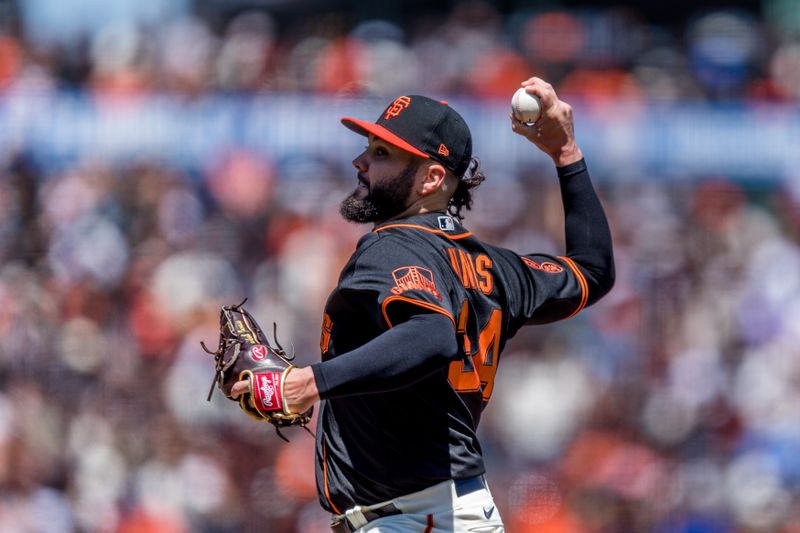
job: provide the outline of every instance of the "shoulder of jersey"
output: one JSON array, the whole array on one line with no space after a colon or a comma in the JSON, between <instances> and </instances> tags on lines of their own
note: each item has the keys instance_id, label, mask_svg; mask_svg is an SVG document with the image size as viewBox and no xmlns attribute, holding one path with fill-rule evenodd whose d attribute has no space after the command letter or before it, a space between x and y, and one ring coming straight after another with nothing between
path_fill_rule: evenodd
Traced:
<instances>
[{"instance_id":1,"label":"shoulder of jersey","mask_svg":"<svg viewBox=\"0 0 800 533\"><path fill-rule=\"evenodd\" d=\"M360 255L368 251L371 254L380 253L388 247L398 246L403 239L402 234L397 232L385 231L383 232L370 232L362 236L359 240L357 246L357 253Z\"/></svg>"},{"instance_id":2,"label":"shoulder of jersey","mask_svg":"<svg viewBox=\"0 0 800 533\"><path fill-rule=\"evenodd\" d=\"M387 230L379 232L371 232L362 236L358 243L357 250L362 253L369 249L371 253L381 253L382 250L386 250L391 247L403 246L407 241L408 234L401 231L394 231L392 228Z\"/></svg>"}]
</instances>

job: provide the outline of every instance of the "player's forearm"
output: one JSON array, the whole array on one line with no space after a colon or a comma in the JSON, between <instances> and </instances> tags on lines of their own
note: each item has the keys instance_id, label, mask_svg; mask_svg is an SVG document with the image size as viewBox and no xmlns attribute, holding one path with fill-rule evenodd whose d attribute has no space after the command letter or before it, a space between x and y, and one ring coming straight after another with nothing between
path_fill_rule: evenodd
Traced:
<instances>
[{"instance_id":1,"label":"player's forearm","mask_svg":"<svg viewBox=\"0 0 800 533\"><path fill-rule=\"evenodd\" d=\"M457 352L458 348L452 322L446 316L436 313L417 315L391 329L359 348L326 361L311 365L321 399L398 389L417 381L448 365Z\"/></svg>"},{"instance_id":2,"label":"player's forearm","mask_svg":"<svg viewBox=\"0 0 800 533\"><path fill-rule=\"evenodd\" d=\"M558 171L565 214L565 231L567 256L574 260L584 273L589 289L588 304L590 305L608 292L614 284L615 274L611 234L603 208L593 187L584 160L581 159L571 164L558 167Z\"/></svg>"}]
</instances>

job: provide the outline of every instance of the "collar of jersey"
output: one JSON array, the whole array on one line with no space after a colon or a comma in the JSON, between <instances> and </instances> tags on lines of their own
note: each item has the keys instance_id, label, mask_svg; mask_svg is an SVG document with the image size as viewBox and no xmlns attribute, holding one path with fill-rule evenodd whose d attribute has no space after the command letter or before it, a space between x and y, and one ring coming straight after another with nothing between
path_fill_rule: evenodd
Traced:
<instances>
[{"instance_id":1,"label":"collar of jersey","mask_svg":"<svg viewBox=\"0 0 800 533\"><path fill-rule=\"evenodd\" d=\"M459 239L468 237L473 234L462 227L458 219L441 212L433 212L385 222L380 224L371 231L376 233L391 229L407 229L424 231L447 237L451 239ZM446 231L441 229L439 225L439 217L446 217L452 218L455 228L451 231Z\"/></svg>"}]
</instances>

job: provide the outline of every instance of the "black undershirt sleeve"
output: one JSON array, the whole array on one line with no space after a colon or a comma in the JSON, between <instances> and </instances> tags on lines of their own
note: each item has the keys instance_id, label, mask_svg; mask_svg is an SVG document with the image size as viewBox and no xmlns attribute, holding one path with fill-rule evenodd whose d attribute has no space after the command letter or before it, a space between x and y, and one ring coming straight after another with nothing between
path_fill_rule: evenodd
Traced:
<instances>
[{"instance_id":1,"label":"black undershirt sleeve","mask_svg":"<svg viewBox=\"0 0 800 533\"><path fill-rule=\"evenodd\" d=\"M439 313L421 313L413 316L408 320L397 325L357 349L328 360L311 365L321 399L325 399L359 394L380 392L401 388L419 380L444 367L456 356L458 349L456 337L451 319Z\"/></svg>"},{"instance_id":2,"label":"black undershirt sleeve","mask_svg":"<svg viewBox=\"0 0 800 533\"><path fill-rule=\"evenodd\" d=\"M610 229L600 201L592 185L585 161L581 160L566 166L557 168L565 216L566 255L574 261L584 274L588 285L588 306L604 296L612 287L615 279L615 273Z\"/></svg>"}]
</instances>

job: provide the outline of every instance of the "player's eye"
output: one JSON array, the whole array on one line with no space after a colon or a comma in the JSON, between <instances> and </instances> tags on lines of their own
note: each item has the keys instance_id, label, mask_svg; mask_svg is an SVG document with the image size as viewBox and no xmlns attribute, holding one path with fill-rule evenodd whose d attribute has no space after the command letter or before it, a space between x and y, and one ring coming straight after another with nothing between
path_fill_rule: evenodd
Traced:
<instances>
[{"instance_id":1,"label":"player's eye","mask_svg":"<svg viewBox=\"0 0 800 533\"><path fill-rule=\"evenodd\" d=\"M378 156L384 156L388 154L388 152L385 147L379 146L377 148L376 146L374 153Z\"/></svg>"}]
</instances>

